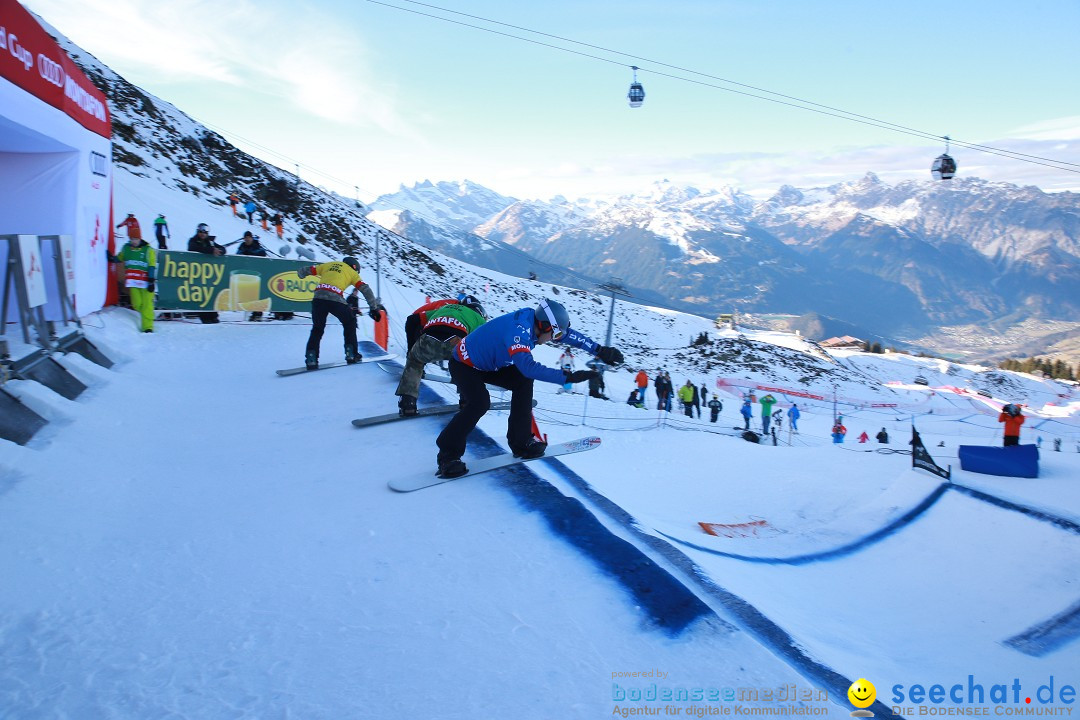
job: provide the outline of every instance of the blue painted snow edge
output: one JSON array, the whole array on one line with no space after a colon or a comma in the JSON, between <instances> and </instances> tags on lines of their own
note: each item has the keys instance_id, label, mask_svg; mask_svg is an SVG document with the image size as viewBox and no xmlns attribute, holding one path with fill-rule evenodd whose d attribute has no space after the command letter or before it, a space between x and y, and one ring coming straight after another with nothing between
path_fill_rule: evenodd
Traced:
<instances>
[{"instance_id":1,"label":"blue painted snow edge","mask_svg":"<svg viewBox=\"0 0 1080 720\"><path fill-rule=\"evenodd\" d=\"M540 514L554 534L568 542L596 564L601 570L621 583L648 617L651 623L672 637L680 634L699 619L714 615L711 609L689 589L632 544L614 535L577 498L567 497L522 464L500 471L501 484L510 490L519 503L528 510ZM470 438L471 449L488 454L505 453L499 444L478 429Z\"/></svg>"},{"instance_id":2,"label":"blue painted snow edge","mask_svg":"<svg viewBox=\"0 0 1080 720\"><path fill-rule=\"evenodd\" d=\"M669 543L639 529L632 516L620 506L592 488L590 484L556 458L542 460L602 511L633 534L638 539L697 583L705 593L714 598L754 636L806 678L827 689L840 705L853 681L807 655L787 632L770 620L749 602L717 585L694 564L692 560ZM890 709L878 700L869 709L878 717L898 718L903 716L893 715ZM728 624L706 605L706 611L721 623ZM534 482L545 484L562 497L557 490L531 473ZM684 592L694 594L679 582ZM674 579L667 571L663 571L669 578ZM518 467L528 472L524 466Z\"/></svg>"}]
</instances>

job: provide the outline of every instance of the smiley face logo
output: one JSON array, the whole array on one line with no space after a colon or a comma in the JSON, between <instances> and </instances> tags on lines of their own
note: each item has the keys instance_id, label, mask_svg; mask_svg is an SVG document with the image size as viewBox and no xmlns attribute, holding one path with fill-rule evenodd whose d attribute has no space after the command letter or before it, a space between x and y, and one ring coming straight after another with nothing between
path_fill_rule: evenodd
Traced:
<instances>
[{"instance_id":1,"label":"smiley face logo","mask_svg":"<svg viewBox=\"0 0 1080 720\"><path fill-rule=\"evenodd\" d=\"M866 708L873 704L876 698L876 689L874 685L864 678L860 678L849 687L848 694L848 698L852 705L858 708Z\"/></svg>"}]
</instances>

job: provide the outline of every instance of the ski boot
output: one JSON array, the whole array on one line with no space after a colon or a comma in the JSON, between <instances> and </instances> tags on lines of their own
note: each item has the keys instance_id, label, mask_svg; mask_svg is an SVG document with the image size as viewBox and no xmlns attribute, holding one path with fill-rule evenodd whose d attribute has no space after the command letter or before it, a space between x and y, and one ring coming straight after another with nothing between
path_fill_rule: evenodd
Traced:
<instances>
[{"instance_id":1,"label":"ski boot","mask_svg":"<svg viewBox=\"0 0 1080 720\"><path fill-rule=\"evenodd\" d=\"M345 353L345 359L347 364L356 364L362 362L362 354L358 350L351 348L346 348Z\"/></svg>"},{"instance_id":2,"label":"ski boot","mask_svg":"<svg viewBox=\"0 0 1080 720\"><path fill-rule=\"evenodd\" d=\"M319 366L318 355L310 352L305 354L305 361L306 369L310 371L313 370L317 370Z\"/></svg>"},{"instance_id":3,"label":"ski boot","mask_svg":"<svg viewBox=\"0 0 1080 720\"><path fill-rule=\"evenodd\" d=\"M418 412L416 403L417 399L411 396L403 395L399 397L399 416L406 417L416 416Z\"/></svg>"}]
</instances>

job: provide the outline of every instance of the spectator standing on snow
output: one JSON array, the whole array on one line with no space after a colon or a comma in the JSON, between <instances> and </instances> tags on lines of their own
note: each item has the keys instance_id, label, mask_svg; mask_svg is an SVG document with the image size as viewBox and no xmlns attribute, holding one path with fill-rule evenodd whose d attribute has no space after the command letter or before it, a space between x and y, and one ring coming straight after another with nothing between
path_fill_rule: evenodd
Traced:
<instances>
[{"instance_id":1,"label":"spectator standing on snow","mask_svg":"<svg viewBox=\"0 0 1080 720\"><path fill-rule=\"evenodd\" d=\"M1019 445L1021 426L1024 424L1025 420L1019 405L1011 403L1003 407L1002 411L999 416L999 422L1004 424L1004 429L1003 446L1007 447Z\"/></svg>"},{"instance_id":2,"label":"spectator standing on snow","mask_svg":"<svg viewBox=\"0 0 1080 720\"><path fill-rule=\"evenodd\" d=\"M228 197L228 201L231 207L232 211L234 217L238 216L237 206L239 202L239 198L235 192L231 192Z\"/></svg>"},{"instance_id":3,"label":"spectator standing on snow","mask_svg":"<svg viewBox=\"0 0 1080 720\"><path fill-rule=\"evenodd\" d=\"M751 403L749 398L745 398L742 406L740 409L740 413L744 419L744 430L749 430L753 412L752 413Z\"/></svg>"},{"instance_id":4,"label":"spectator standing on snow","mask_svg":"<svg viewBox=\"0 0 1080 720\"><path fill-rule=\"evenodd\" d=\"M690 380L687 380L685 385L680 387L678 392L678 396L683 406L684 414L688 417L693 417L693 405L697 395L696 388Z\"/></svg>"},{"instance_id":5,"label":"spectator standing on snow","mask_svg":"<svg viewBox=\"0 0 1080 720\"><path fill-rule=\"evenodd\" d=\"M889 444L889 437L887 432L885 428L883 427L876 436L876 438L879 444Z\"/></svg>"},{"instance_id":6,"label":"spectator standing on snow","mask_svg":"<svg viewBox=\"0 0 1080 720\"><path fill-rule=\"evenodd\" d=\"M832 437L834 444L842 444L845 436L847 432L847 428L842 423L842 419L838 419L832 429Z\"/></svg>"},{"instance_id":7,"label":"spectator standing on snow","mask_svg":"<svg viewBox=\"0 0 1080 720\"><path fill-rule=\"evenodd\" d=\"M710 410L710 420L713 424L717 422L719 414L722 410L723 407L721 401L715 396L708 403L708 407Z\"/></svg>"},{"instance_id":8,"label":"spectator standing on snow","mask_svg":"<svg viewBox=\"0 0 1080 720\"><path fill-rule=\"evenodd\" d=\"M571 350L567 349L560 357L559 363L561 368L565 371L571 371L575 370L575 359Z\"/></svg>"},{"instance_id":9,"label":"spectator standing on snow","mask_svg":"<svg viewBox=\"0 0 1080 720\"><path fill-rule=\"evenodd\" d=\"M700 388L699 393L700 401L702 406L708 407L708 399L707 399L709 392L706 383L703 382Z\"/></svg>"},{"instance_id":10,"label":"spectator standing on snow","mask_svg":"<svg viewBox=\"0 0 1080 720\"><path fill-rule=\"evenodd\" d=\"M792 432L798 432L797 422L801 415L801 413L798 408L797 404L793 404L787 413Z\"/></svg>"},{"instance_id":11,"label":"spectator standing on snow","mask_svg":"<svg viewBox=\"0 0 1080 720\"><path fill-rule=\"evenodd\" d=\"M158 244L158 249L163 250L167 249L167 241L170 237L170 234L165 215L160 213L154 221L155 236Z\"/></svg>"},{"instance_id":12,"label":"spectator standing on snow","mask_svg":"<svg viewBox=\"0 0 1080 720\"><path fill-rule=\"evenodd\" d=\"M197 227L196 234L188 240L188 251L201 253L217 257L226 254L225 248L215 242L216 237L209 235L209 229L206 223L200 223ZM220 322L218 312L201 312L197 313L201 322L205 324L212 324Z\"/></svg>"},{"instance_id":13,"label":"spectator standing on snow","mask_svg":"<svg viewBox=\"0 0 1080 720\"><path fill-rule=\"evenodd\" d=\"M245 231L243 236L237 249L236 254L250 256L267 257L267 251L260 243L258 237L254 236L251 231Z\"/></svg>"},{"instance_id":14,"label":"spectator standing on snow","mask_svg":"<svg viewBox=\"0 0 1080 720\"><path fill-rule=\"evenodd\" d=\"M606 388L603 378L603 372L598 370L596 375L588 380L589 388L589 396L599 399L607 400L609 398L603 393ZM592 361L585 363L591 368L595 369Z\"/></svg>"},{"instance_id":15,"label":"spectator standing on snow","mask_svg":"<svg viewBox=\"0 0 1080 720\"><path fill-rule=\"evenodd\" d=\"M272 216L271 221L275 228L276 235L279 239L283 239L283 226L284 218L281 212L279 212Z\"/></svg>"},{"instance_id":16,"label":"spectator standing on snow","mask_svg":"<svg viewBox=\"0 0 1080 720\"><path fill-rule=\"evenodd\" d=\"M208 225L204 223L200 223L197 227L196 234L189 239L187 251L197 252L214 256L222 256L226 254L225 248L221 245L216 243L216 236L209 235L209 230Z\"/></svg>"},{"instance_id":17,"label":"spectator standing on snow","mask_svg":"<svg viewBox=\"0 0 1080 720\"><path fill-rule=\"evenodd\" d=\"M254 216L258 208L255 202L250 200L244 204L244 208L247 219L250 225L254 224Z\"/></svg>"},{"instance_id":18,"label":"spectator standing on snow","mask_svg":"<svg viewBox=\"0 0 1080 720\"><path fill-rule=\"evenodd\" d=\"M659 402L656 409L668 412L672 412L672 397L675 393L675 388L673 388L671 377L661 369L657 376L656 385Z\"/></svg>"},{"instance_id":19,"label":"spectator standing on snow","mask_svg":"<svg viewBox=\"0 0 1080 720\"><path fill-rule=\"evenodd\" d=\"M643 404L645 402L646 392L649 382L648 374L642 369L638 371L638 372L635 378L638 396L638 401Z\"/></svg>"},{"instance_id":20,"label":"spectator standing on snow","mask_svg":"<svg viewBox=\"0 0 1080 720\"><path fill-rule=\"evenodd\" d=\"M259 243L259 239L250 232L246 230L235 253L239 255L261 257L267 257L267 250ZM249 319L256 322L261 321L263 316L262 311L253 311Z\"/></svg>"},{"instance_id":21,"label":"spectator standing on snow","mask_svg":"<svg viewBox=\"0 0 1080 720\"><path fill-rule=\"evenodd\" d=\"M769 434L773 404L774 405L777 399L770 394L768 394L760 399L763 431L765 435Z\"/></svg>"}]
</instances>

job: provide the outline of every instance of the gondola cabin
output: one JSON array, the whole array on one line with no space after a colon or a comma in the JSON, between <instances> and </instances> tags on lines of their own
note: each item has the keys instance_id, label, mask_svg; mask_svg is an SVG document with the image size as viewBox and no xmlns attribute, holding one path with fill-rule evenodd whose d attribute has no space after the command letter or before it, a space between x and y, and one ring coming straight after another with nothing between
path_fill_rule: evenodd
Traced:
<instances>
[{"instance_id":1,"label":"gondola cabin","mask_svg":"<svg viewBox=\"0 0 1080 720\"><path fill-rule=\"evenodd\" d=\"M633 74L633 80L630 86L627 97L631 108L637 108L642 106L645 96L645 92L641 83L637 81L636 72L639 69L635 66L632 66Z\"/></svg>"},{"instance_id":2,"label":"gondola cabin","mask_svg":"<svg viewBox=\"0 0 1080 720\"><path fill-rule=\"evenodd\" d=\"M934 179L939 180L948 180L953 178L957 169L956 161L949 154L943 154L934 159L931 169Z\"/></svg>"}]
</instances>

